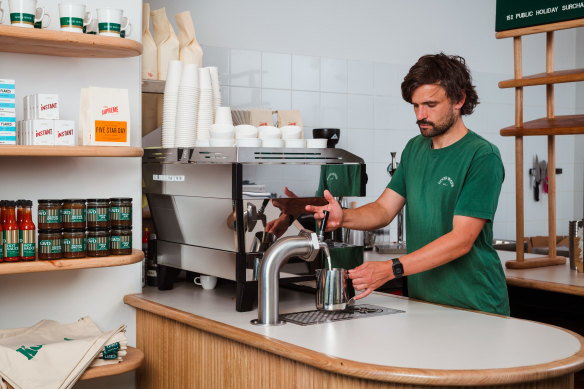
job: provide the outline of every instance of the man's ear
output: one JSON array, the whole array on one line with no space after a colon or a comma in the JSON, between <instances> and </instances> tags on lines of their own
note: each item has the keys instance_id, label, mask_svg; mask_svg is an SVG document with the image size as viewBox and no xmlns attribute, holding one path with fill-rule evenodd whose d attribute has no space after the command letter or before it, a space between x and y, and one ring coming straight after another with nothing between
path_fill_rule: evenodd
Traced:
<instances>
[{"instance_id":1,"label":"man's ear","mask_svg":"<svg viewBox=\"0 0 584 389\"><path fill-rule=\"evenodd\" d=\"M463 95L459 102L458 102L454 104L454 108L460 111L466 100L466 92L464 91L462 91L462 95Z\"/></svg>"}]
</instances>

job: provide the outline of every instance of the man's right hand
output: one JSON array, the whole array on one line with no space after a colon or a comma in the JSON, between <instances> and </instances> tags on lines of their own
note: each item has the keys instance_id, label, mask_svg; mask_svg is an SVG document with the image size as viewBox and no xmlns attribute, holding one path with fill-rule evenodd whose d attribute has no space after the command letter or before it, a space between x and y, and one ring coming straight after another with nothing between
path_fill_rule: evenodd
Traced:
<instances>
[{"instance_id":1,"label":"man's right hand","mask_svg":"<svg viewBox=\"0 0 584 389\"><path fill-rule=\"evenodd\" d=\"M343 218L344 216L342 208L338 202L331 194L328 190L324 190L324 198L328 201L327 205L322 206L306 205L305 210L314 214L315 219L319 220L324 217L323 211L329 211L329 216L326 231L331 231L336 229L342 226Z\"/></svg>"}]
</instances>

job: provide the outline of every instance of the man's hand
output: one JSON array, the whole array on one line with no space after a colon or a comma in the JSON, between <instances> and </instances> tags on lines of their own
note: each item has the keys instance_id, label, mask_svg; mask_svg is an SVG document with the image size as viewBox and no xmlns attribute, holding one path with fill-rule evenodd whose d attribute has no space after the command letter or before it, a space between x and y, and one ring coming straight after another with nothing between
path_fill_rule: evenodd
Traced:
<instances>
[{"instance_id":1,"label":"man's hand","mask_svg":"<svg viewBox=\"0 0 584 389\"><path fill-rule=\"evenodd\" d=\"M349 277L352 281L355 290L363 290L365 291L354 297L356 301L367 296L376 289L384 284L388 281L394 278L393 274L392 263L391 261L377 262L379 261L374 261L370 262L367 262L349 271Z\"/></svg>"},{"instance_id":2,"label":"man's hand","mask_svg":"<svg viewBox=\"0 0 584 389\"><path fill-rule=\"evenodd\" d=\"M319 220L324 218L324 212L325 210L329 212L329 216L326 231L331 231L336 229L342 226L343 218L343 210L338 202L331 194L328 190L324 190L324 197L328 204L323 206L306 205L305 210L314 214L315 219Z\"/></svg>"},{"instance_id":3,"label":"man's hand","mask_svg":"<svg viewBox=\"0 0 584 389\"><path fill-rule=\"evenodd\" d=\"M267 232L272 233L278 238L286 232L289 227L289 219L290 221L289 215L282 213L278 218L271 221L267 223L265 230Z\"/></svg>"}]
</instances>

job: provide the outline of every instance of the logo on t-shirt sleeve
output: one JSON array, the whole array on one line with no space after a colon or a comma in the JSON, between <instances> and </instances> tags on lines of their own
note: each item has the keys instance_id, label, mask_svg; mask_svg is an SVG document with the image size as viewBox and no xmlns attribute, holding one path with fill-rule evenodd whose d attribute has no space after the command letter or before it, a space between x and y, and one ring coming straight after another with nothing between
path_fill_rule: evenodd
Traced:
<instances>
[{"instance_id":1,"label":"logo on t-shirt sleeve","mask_svg":"<svg viewBox=\"0 0 584 389\"><path fill-rule=\"evenodd\" d=\"M454 183L452 179L450 177L446 176L444 176L438 181L438 185L445 186L449 186L453 188L454 187Z\"/></svg>"}]
</instances>

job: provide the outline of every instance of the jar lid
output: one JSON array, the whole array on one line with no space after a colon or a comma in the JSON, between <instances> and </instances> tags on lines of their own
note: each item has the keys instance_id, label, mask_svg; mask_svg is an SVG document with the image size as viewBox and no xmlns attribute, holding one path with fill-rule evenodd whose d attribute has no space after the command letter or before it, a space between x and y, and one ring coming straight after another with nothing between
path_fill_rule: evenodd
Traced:
<instances>
[{"instance_id":1,"label":"jar lid","mask_svg":"<svg viewBox=\"0 0 584 389\"><path fill-rule=\"evenodd\" d=\"M110 201L110 199L87 199L87 202L104 202L109 203Z\"/></svg>"},{"instance_id":2,"label":"jar lid","mask_svg":"<svg viewBox=\"0 0 584 389\"><path fill-rule=\"evenodd\" d=\"M39 229L38 231L39 235L41 233L62 233L62 229Z\"/></svg>"},{"instance_id":3,"label":"jar lid","mask_svg":"<svg viewBox=\"0 0 584 389\"><path fill-rule=\"evenodd\" d=\"M91 228L87 228L87 232L99 232L103 231L104 232L108 232L109 230L109 228L105 227L89 227Z\"/></svg>"},{"instance_id":4,"label":"jar lid","mask_svg":"<svg viewBox=\"0 0 584 389\"><path fill-rule=\"evenodd\" d=\"M39 199L38 202L40 204L61 204L63 200L51 199Z\"/></svg>"},{"instance_id":5,"label":"jar lid","mask_svg":"<svg viewBox=\"0 0 584 389\"><path fill-rule=\"evenodd\" d=\"M86 200L84 199L65 199L64 198L63 203L85 203Z\"/></svg>"},{"instance_id":6,"label":"jar lid","mask_svg":"<svg viewBox=\"0 0 584 389\"><path fill-rule=\"evenodd\" d=\"M111 227L111 230L127 230L131 231L132 229L132 227L130 226L118 226L114 227Z\"/></svg>"},{"instance_id":7,"label":"jar lid","mask_svg":"<svg viewBox=\"0 0 584 389\"><path fill-rule=\"evenodd\" d=\"M85 229L73 228L75 229L63 229L63 233L77 233L81 232L85 233Z\"/></svg>"},{"instance_id":8,"label":"jar lid","mask_svg":"<svg viewBox=\"0 0 584 389\"><path fill-rule=\"evenodd\" d=\"M126 198L121 197L117 198L110 198L110 201L130 201L131 203L132 199L133 198Z\"/></svg>"}]
</instances>

